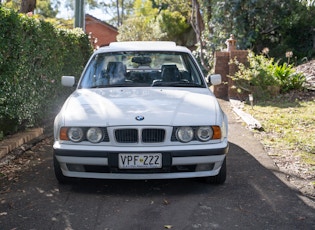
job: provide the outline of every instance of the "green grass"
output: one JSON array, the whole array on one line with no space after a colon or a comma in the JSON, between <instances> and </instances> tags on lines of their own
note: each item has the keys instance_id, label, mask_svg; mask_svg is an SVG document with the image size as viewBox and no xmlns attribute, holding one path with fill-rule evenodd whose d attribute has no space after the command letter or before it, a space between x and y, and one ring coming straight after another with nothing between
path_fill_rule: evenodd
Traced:
<instances>
[{"instance_id":1,"label":"green grass","mask_svg":"<svg viewBox=\"0 0 315 230\"><path fill-rule=\"evenodd\" d=\"M300 156L303 162L309 165L309 170L315 172L315 100L306 98L302 99L290 99L289 97L281 96L270 101L254 103L253 109L250 105L245 105L244 111L252 115L255 119L259 120L264 129L264 135L261 135L261 141L266 147L271 148L279 155L284 154L288 151L292 152L296 155Z\"/></svg>"}]
</instances>

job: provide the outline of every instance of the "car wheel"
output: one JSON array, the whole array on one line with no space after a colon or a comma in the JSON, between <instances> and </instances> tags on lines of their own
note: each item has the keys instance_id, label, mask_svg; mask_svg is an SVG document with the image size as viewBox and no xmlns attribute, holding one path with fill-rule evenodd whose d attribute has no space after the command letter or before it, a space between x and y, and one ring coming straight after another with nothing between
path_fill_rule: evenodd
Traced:
<instances>
[{"instance_id":1,"label":"car wheel","mask_svg":"<svg viewBox=\"0 0 315 230\"><path fill-rule=\"evenodd\" d=\"M70 178L63 175L60 165L55 156L53 156L53 160L54 168L55 176L59 183L61 184L65 184L70 182Z\"/></svg>"},{"instance_id":2,"label":"car wheel","mask_svg":"<svg viewBox=\"0 0 315 230\"><path fill-rule=\"evenodd\" d=\"M227 170L226 165L226 158L225 158L221 167L219 174L215 176L207 177L206 180L207 183L216 184L223 184L225 182L226 178L226 174Z\"/></svg>"}]
</instances>

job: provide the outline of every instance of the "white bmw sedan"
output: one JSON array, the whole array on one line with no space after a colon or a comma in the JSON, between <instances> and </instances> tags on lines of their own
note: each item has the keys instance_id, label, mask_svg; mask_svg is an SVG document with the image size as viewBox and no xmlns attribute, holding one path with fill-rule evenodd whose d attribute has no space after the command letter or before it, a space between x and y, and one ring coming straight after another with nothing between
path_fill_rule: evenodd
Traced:
<instances>
[{"instance_id":1,"label":"white bmw sedan","mask_svg":"<svg viewBox=\"0 0 315 230\"><path fill-rule=\"evenodd\" d=\"M85 68L80 79L77 83L74 76L62 76L62 82L64 86L76 87L76 89L65 102L54 123L54 142L53 149L54 169L57 180L62 184L72 178L128 179L134 180L185 178L203 177L207 182L218 184L224 183L226 179L226 155L228 151L227 126L227 117L221 109L215 97L209 88L210 84L215 85L221 83L221 75L215 75L209 76L205 79L201 70L191 53L187 48L179 46L172 42L117 42L99 49L92 55Z\"/></svg>"}]
</instances>

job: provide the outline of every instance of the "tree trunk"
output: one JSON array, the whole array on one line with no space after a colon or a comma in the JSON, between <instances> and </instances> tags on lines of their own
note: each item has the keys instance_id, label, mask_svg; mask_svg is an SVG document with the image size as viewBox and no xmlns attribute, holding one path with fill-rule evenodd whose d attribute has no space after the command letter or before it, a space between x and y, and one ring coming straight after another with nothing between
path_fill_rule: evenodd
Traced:
<instances>
[{"instance_id":1,"label":"tree trunk","mask_svg":"<svg viewBox=\"0 0 315 230\"><path fill-rule=\"evenodd\" d=\"M116 0L117 15L117 19L118 23L117 23L119 27L121 24L121 20L119 6L119 0Z\"/></svg>"},{"instance_id":2,"label":"tree trunk","mask_svg":"<svg viewBox=\"0 0 315 230\"><path fill-rule=\"evenodd\" d=\"M200 6L198 0L192 0L192 7L191 22L190 20L193 29L194 29L196 36L196 38L200 45L200 60L203 67L208 71L210 70L209 65L206 63L205 62L203 52L204 47L204 43L202 39L202 32L204 29L204 24L200 11Z\"/></svg>"},{"instance_id":3,"label":"tree trunk","mask_svg":"<svg viewBox=\"0 0 315 230\"><path fill-rule=\"evenodd\" d=\"M124 0L121 0L121 26L123 24L124 18Z\"/></svg>"},{"instance_id":4,"label":"tree trunk","mask_svg":"<svg viewBox=\"0 0 315 230\"><path fill-rule=\"evenodd\" d=\"M21 5L20 11L18 12L23 13L27 13L32 12L33 14L35 7L36 9L36 0L22 0Z\"/></svg>"}]
</instances>

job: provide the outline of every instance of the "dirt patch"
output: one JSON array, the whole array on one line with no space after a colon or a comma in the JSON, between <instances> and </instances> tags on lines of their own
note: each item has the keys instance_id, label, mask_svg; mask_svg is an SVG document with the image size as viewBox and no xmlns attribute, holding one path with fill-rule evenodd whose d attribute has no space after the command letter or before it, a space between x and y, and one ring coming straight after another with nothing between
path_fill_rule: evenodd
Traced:
<instances>
[{"instance_id":1,"label":"dirt patch","mask_svg":"<svg viewBox=\"0 0 315 230\"><path fill-rule=\"evenodd\" d=\"M311 165L304 163L300 156L297 155L294 151L290 150L284 150L271 148L264 146L267 153L274 162L279 169L285 176L286 180L292 184L295 187L303 194L308 197L314 200L315 198L315 165ZM255 133L255 137L260 140L263 139L264 135L269 135L261 131L261 133Z\"/></svg>"},{"instance_id":2,"label":"dirt patch","mask_svg":"<svg viewBox=\"0 0 315 230\"><path fill-rule=\"evenodd\" d=\"M48 138L48 137L43 135L42 138L35 139L17 148L8 154L3 158L0 159L0 180L10 181L14 182L18 182L19 178L19 174L32 167L39 164L43 161L42 157L39 152L43 149L43 147L48 145L51 146L52 144L52 138ZM5 190L3 187L1 190Z\"/></svg>"},{"instance_id":3,"label":"dirt patch","mask_svg":"<svg viewBox=\"0 0 315 230\"><path fill-rule=\"evenodd\" d=\"M283 97L284 97L289 100L293 102L300 101L315 101L315 90L296 91L293 90L283 95Z\"/></svg>"}]
</instances>

